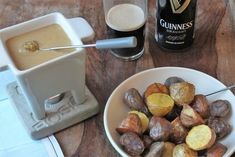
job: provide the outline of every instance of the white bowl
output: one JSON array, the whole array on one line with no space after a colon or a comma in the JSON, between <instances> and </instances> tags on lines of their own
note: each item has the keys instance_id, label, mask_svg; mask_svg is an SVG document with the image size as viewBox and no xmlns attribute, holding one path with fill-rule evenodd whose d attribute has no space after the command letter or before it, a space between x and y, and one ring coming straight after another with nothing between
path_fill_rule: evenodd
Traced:
<instances>
[{"instance_id":1,"label":"white bowl","mask_svg":"<svg viewBox=\"0 0 235 157\"><path fill-rule=\"evenodd\" d=\"M122 148L119 142L120 135L115 130L123 119L126 117L128 111L130 110L128 106L123 103L123 96L124 92L130 88L136 88L142 95L145 90L147 86L155 82L163 83L169 77L173 76L177 76L182 78L186 81L191 83L195 85L196 89L196 94L208 94L223 88L225 88L225 85L216 79L202 72L197 71L192 69L177 67L163 67L159 68L156 68L144 71L134 75L123 82L115 89L109 98L106 105L104 112L104 125L107 136L112 145L120 155L124 157L129 156ZM211 96L207 97L209 102L219 99L224 99L229 101L232 105L235 104L235 97L231 91L227 90L228 91L218 93ZM226 157L230 156L234 152L235 148L234 142L235 136L233 132L232 132L220 141L223 144L227 146L228 150L224 156ZM235 108L232 108L232 112L228 120L232 126L235 119Z\"/></svg>"}]
</instances>

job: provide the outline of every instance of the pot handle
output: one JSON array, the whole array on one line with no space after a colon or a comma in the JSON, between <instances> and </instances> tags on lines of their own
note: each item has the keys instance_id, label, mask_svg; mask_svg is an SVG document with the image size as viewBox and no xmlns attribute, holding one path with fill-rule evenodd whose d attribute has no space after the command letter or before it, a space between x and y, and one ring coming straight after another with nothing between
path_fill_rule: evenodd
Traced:
<instances>
[{"instance_id":1,"label":"pot handle","mask_svg":"<svg viewBox=\"0 0 235 157\"><path fill-rule=\"evenodd\" d=\"M80 17L78 17L74 18L68 19L68 21L74 30L81 39L81 40L85 42L93 39L95 35L95 34L92 28L89 24L85 19Z\"/></svg>"},{"instance_id":2,"label":"pot handle","mask_svg":"<svg viewBox=\"0 0 235 157\"><path fill-rule=\"evenodd\" d=\"M0 72L7 70L8 68L6 60L6 58L3 53L4 49L3 50L3 46L4 45L0 44Z\"/></svg>"}]
</instances>

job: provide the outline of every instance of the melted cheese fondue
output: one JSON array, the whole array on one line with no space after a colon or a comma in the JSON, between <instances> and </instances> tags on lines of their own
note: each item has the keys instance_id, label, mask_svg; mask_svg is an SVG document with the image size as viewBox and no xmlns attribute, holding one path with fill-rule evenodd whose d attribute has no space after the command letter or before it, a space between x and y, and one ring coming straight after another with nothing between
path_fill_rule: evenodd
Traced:
<instances>
[{"instance_id":1,"label":"melted cheese fondue","mask_svg":"<svg viewBox=\"0 0 235 157\"><path fill-rule=\"evenodd\" d=\"M74 49L68 49L52 51L44 51L36 50L39 52L35 53L21 53L22 48L24 44L30 41L37 41L41 49L42 48L55 47L60 46L64 46L71 45L71 41L67 35L61 27L57 24L54 24L47 26L27 33L11 38L6 41L6 45L10 55L17 68L20 70L24 70L32 67L47 61L65 54L74 51Z\"/></svg>"}]
</instances>

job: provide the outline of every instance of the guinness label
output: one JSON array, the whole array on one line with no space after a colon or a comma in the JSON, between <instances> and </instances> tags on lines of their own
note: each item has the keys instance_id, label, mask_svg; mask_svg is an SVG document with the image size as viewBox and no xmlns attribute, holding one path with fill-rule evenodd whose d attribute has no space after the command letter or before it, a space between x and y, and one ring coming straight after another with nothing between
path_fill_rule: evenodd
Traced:
<instances>
[{"instance_id":1,"label":"guinness label","mask_svg":"<svg viewBox=\"0 0 235 157\"><path fill-rule=\"evenodd\" d=\"M164 47L164 48L176 50L183 49L191 45L193 41L194 35L195 16L196 10L196 0L158 0L157 6L156 23L156 31L155 36L156 40L160 46Z\"/></svg>"},{"instance_id":2,"label":"guinness label","mask_svg":"<svg viewBox=\"0 0 235 157\"><path fill-rule=\"evenodd\" d=\"M188 6L190 2L190 0L170 0L172 11L174 13L179 14L183 12Z\"/></svg>"}]
</instances>

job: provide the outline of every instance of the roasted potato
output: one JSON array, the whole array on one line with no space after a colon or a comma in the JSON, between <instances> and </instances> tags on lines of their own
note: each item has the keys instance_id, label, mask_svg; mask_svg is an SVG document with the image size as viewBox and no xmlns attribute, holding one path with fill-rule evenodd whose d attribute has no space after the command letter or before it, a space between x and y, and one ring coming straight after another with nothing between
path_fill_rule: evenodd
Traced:
<instances>
[{"instance_id":1,"label":"roasted potato","mask_svg":"<svg viewBox=\"0 0 235 157\"><path fill-rule=\"evenodd\" d=\"M228 116L231 111L231 104L225 100L218 100L209 104L205 96L201 94L195 95L195 86L177 77L170 77L165 81L164 85L160 83L154 83L148 86L145 91L143 97L140 94L134 87L126 91L123 98L124 103L130 107L131 111L129 111L127 116L115 130L121 135L120 142L124 149L129 155L138 157L142 156L147 157L195 157L199 156L204 157L222 157L228 149L221 144L215 141L224 137L230 133L232 129L228 122L221 118Z\"/></svg>"},{"instance_id":2,"label":"roasted potato","mask_svg":"<svg viewBox=\"0 0 235 157\"><path fill-rule=\"evenodd\" d=\"M172 157L173 155L173 150L175 146L175 144L170 142L164 142L164 147L163 152L161 157Z\"/></svg>"},{"instance_id":3,"label":"roasted potato","mask_svg":"<svg viewBox=\"0 0 235 157\"><path fill-rule=\"evenodd\" d=\"M221 118L210 117L208 120L208 126L214 130L216 134L217 139L220 139L224 137L229 134L232 130L231 125L226 121Z\"/></svg>"},{"instance_id":4,"label":"roasted potato","mask_svg":"<svg viewBox=\"0 0 235 157\"><path fill-rule=\"evenodd\" d=\"M148 109L143 100L139 92L134 88L132 88L128 89L124 94L124 96L123 100L125 104L129 106L131 110L135 110L145 113L147 115L149 115L149 113Z\"/></svg>"},{"instance_id":5,"label":"roasted potato","mask_svg":"<svg viewBox=\"0 0 235 157\"><path fill-rule=\"evenodd\" d=\"M148 148L146 149L150 148L151 144L154 142L151 137L147 135L143 135L142 139L144 143L145 148Z\"/></svg>"},{"instance_id":6,"label":"roasted potato","mask_svg":"<svg viewBox=\"0 0 235 157\"><path fill-rule=\"evenodd\" d=\"M195 93L195 88L193 84L186 82L182 82L178 83L175 83L170 85L169 90L170 88L170 95L174 100L177 105L189 104L193 101Z\"/></svg>"},{"instance_id":7,"label":"roasted potato","mask_svg":"<svg viewBox=\"0 0 235 157\"><path fill-rule=\"evenodd\" d=\"M144 97L145 99L150 95L154 93L162 93L169 94L168 88L164 85L160 83L154 83L150 85L149 85L145 91L144 93Z\"/></svg>"},{"instance_id":8,"label":"roasted potato","mask_svg":"<svg viewBox=\"0 0 235 157\"><path fill-rule=\"evenodd\" d=\"M144 113L137 111L130 111L129 114L133 113L134 114L138 115L141 121L142 127L142 133L144 133L148 128L149 123L149 119Z\"/></svg>"},{"instance_id":9,"label":"roasted potato","mask_svg":"<svg viewBox=\"0 0 235 157\"><path fill-rule=\"evenodd\" d=\"M193 108L188 105L184 105L183 108L182 112L181 110L180 119L181 121L184 126L190 128L188 127L192 127L196 125L203 124L204 122L204 121L200 115L195 111L194 110Z\"/></svg>"},{"instance_id":10,"label":"roasted potato","mask_svg":"<svg viewBox=\"0 0 235 157\"><path fill-rule=\"evenodd\" d=\"M209 157L221 157L226 153L227 149L227 147L220 143L217 143L215 144L210 148L207 150L206 156Z\"/></svg>"},{"instance_id":11,"label":"roasted potato","mask_svg":"<svg viewBox=\"0 0 235 157\"><path fill-rule=\"evenodd\" d=\"M120 133L120 134L128 132L134 132L138 134L141 134L142 132L142 124L140 119L138 115L133 113L129 113L131 114L128 114L126 118L122 121L118 128L116 128L116 131Z\"/></svg>"},{"instance_id":12,"label":"roasted potato","mask_svg":"<svg viewBox=\"0 0 235 157\"><path fill-rule=\"evenodd\" d=\"M230 108L231 105L230 104L227 100L217 100L213 102L209 105L210 111L210 115L214 117L224 117L228 115L231 109Z\"/></svg>"},{"instance_id":13,"label":"roasted potato","mask_svg":"<svg viewBox=\"0 0 235 157\"><path fill-rule=\"evenodd\" d=\"M155 116L153 116L150 120L149 127L150 131L149 134L151 138L155 141L167 141L169 137L172 132L172 127L171 123L164 118L159 117Z\"/></svg>"},{"instance_id":14,"label":"roasted potato","mask_svg":"<svg viewBox=\"0 0 235 157\"><path fill-rule=\"evenodd\" d=\"M136 134L132 132L128 132L121 135L120 139L120 143L124 148L124 149L129 155L134 156L138 156L143 153L145 146L144 148L144 144L140 137Z\"/></svg>"},{"instance_id":15,"label":"roasted potato","mask_svg":"<svg viewBox=\"0 0 235 157\"><path fill-rule=\"evenodd\" d=\"M209 104L205 96L201 94L197 95L195 95L194 99L191 105L194 110L203 118L207 118L209 115Z\"/></svg>"},{"instance_id":16,"label":"roasted potato","mask_svg":"<svg viewBox=\"0 0 235 157\"><path fill-rule=\"evenodd\" d=\"M195 126L191 129L186 137L186 143L189 147L190 148L196 151L197 151L209 148L214 144L216 139L216 135L213 129L212 129L206 125L202 124L203 125L199 125Z\"/></svg>"},{"instance_id":17,"label":"roasted potato","mask_svg":"<svg viewBox=\"0 0 235 157\"><path fill-rule=\"evenodd\" d=\"M162 155L164 147L164 142L154 142L151 146L149 152L144 156L147 157L162 157Z\"/></svg>"},{"instance_id":18,"label":"roasted potato","mask_svg":"<svg viewBox=\"0 0 235 157\"><path fill-rule=\"evenodd\" d=\"M187 128L183 126L182 122L181 122L179 117L178 117L173 121L171 122L173 129L172 134L170 136L170 140L175 143L177 144L184 143L186 137L188 133L188 132Z\"/></svg>"},{"instance_id":19,"label":"roasted potato","mask_svg":"<svg viewBox=\"0 0 235 157\"><path fill-rule=\"evenodd\" d=\"M176 145L173 150L173 157L196 157L198 156L196 151L193 150L188 147L188 144L187 146L184 142L183 144Z\"/></svg>"},{"instance_id":20,"label":"roasted potato","mask_svg":"<svg viewBox=\"0 0 235 157\"><path fill-rule=\"evenodd\" d=\"M164 84L164 85L169 87L170 85L175 83L186 82L181 78L177 77L173 76L175 77L171 77L167 78Z\"/></svg>"},{"instance_id":21,"label":"roasted potato","mask_svg":"<svg viewBox=\"0 0 235 157\"><path fill-rule=\"evenodd\" d=\"M155 116L159 116L160 117L164 116L171 111L174 105L174 101L173 100L169 95L161 93L154 93L150 95L149 95L146 100L146 103L150 112Z\"/></svg>"}]
</instances>

